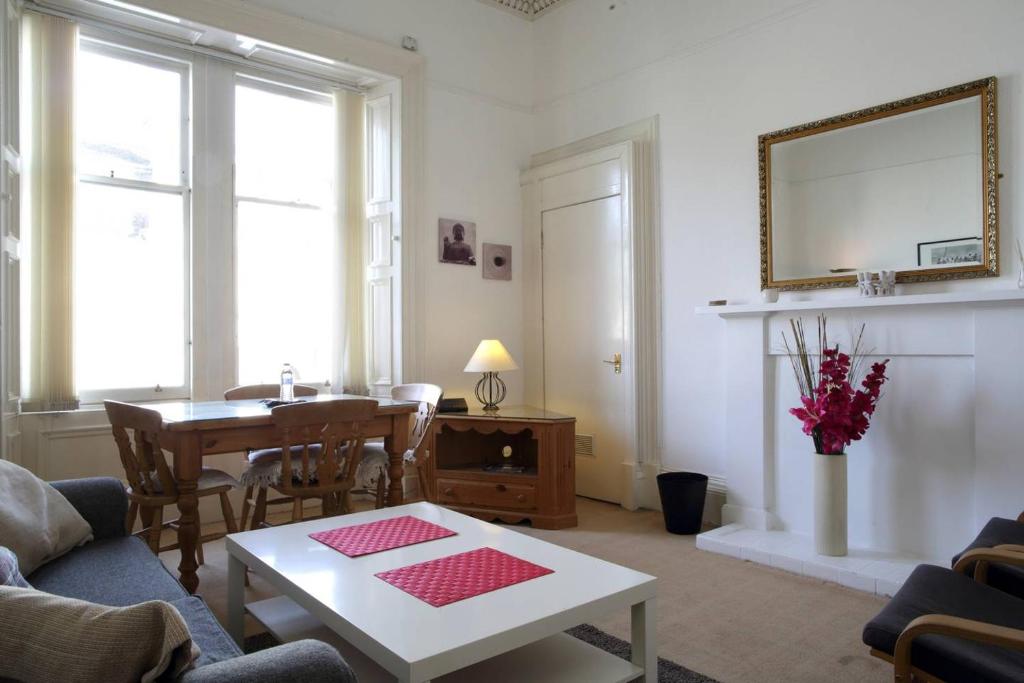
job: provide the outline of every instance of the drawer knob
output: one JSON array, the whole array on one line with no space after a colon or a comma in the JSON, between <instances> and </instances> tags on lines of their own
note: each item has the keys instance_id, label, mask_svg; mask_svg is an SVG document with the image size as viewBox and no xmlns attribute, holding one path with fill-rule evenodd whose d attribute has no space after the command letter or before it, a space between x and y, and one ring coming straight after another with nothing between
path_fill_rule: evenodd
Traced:
<instances>
[{"instance_id":1,"label":"drawer knob","mask_svg":"<svg viewBox=\"0 0 1024 683\"><path fill-rule=\"evenodd\" d=\"M503 484L497 484L496 486L496 490L500 492L503 492L507 490L507 487Z\"/></svg>"},{"instance_id":2,"label":"drawer knob","mask_svg":"<svg viewBox=\"0 0 1024 683\"><path fill-rule=\"evenodd\" d=\"M526 501L526 495L521 493L516 496L516 501L521 503Z\"/></svg>"},{"instance_id":3,"label":"drawer knob","mask_svg":"<svg viewBox=\"0 0 1024 683\"><path fill-rule=\"evenodd\" d=\"M443 495L448 496L450 497L454 495L454 491L452 487L448 487L443 490Z\"/></svg>"}]
</instances>

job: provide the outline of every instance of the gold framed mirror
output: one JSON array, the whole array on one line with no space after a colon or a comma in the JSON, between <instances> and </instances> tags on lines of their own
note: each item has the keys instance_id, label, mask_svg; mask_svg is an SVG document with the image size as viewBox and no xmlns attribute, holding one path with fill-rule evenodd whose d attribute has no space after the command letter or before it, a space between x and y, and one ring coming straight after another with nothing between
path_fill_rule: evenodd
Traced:
<instances>
[{"instance_id":1,"label":"gold framed mirror","mask_svg":"<svg viewBox=\"0 0 1024 683\"><path fill-rule=\"evenodd\" d=\"M906 283L998 276L998 173L996 77L983 79L759 136L761 287L788 290L857 286L857 271L896 271L897 282Z\"/></svg>"}]
</instances>

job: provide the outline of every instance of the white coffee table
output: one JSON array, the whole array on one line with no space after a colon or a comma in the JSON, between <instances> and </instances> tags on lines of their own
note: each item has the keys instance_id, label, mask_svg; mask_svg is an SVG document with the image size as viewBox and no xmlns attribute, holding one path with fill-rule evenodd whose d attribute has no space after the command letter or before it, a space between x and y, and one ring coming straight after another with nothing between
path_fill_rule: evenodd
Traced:
<instances>
[{"instance_id":1,"label":"white coffee table","mask_svg":"<svg viewBox=\"0 0 1024 683\"><path fill-rule=\"evenodd\" d=\"M453 682L553 681L589 683L657 680L654 609L656 578L427 503L414 504L229 535L225 541L229 555L229 631L239 644L243 639L246 610L284 642L311 637L335 644L362 681ZM428 604L375 577L375 573L487 546L552 569L554 573L438 608ZM400 516L412 515L458 532L456 536L356 558L348 557L308 537L309 533ZM567 629L625 608L631 609L632 663L563 633ZM282 596L245 605L244 567L248 566L282 592Z\"/></svg>"}]
</instances>

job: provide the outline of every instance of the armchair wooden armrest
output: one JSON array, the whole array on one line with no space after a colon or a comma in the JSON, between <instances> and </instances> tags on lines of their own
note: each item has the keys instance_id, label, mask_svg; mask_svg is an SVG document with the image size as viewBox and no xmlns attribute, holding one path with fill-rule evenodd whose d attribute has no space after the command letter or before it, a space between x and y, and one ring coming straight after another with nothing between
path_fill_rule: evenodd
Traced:
<instances>
[{"instance_id":1,"label":"armchair wooden armrest","mask_svg":"<svg viewBox=\"0 0 1024 683\"><path fill-rule=\"evenodd\" d=\"M1020 553L1024 553L1024 545L1008 544L1002 544L994 547L995 550L1003 550L1007 551Z\"/></svg>"},{"instance_id":2,"label":"armchair wooden armrest","mask_svg":"<svg viewBox=\"0 0 1024 683\"><path fill-rule=\"evenodd\" d=\"M973 576L975 580L981 583L987 583L988 564L992 563L1024 566L1024 546L1010 545L1006 545L993 548L976 548L965 552L955 564L953 570L958 573L965 574L970 566L976 563Z\"/></svg>"},{"instance_id":3,"label":"armchair wooden armrest","mask_svg":"<svg viewBox=\"0 0 1024 683\"><path fill-rule=\"evenodd\" d=\"M1023 512L1018 516L1017 521L1023 523L1024 523L1024 512Z\"/></svg>"},{"instance_id":4,"label":"armchair wooden armrest","mask_svg":"<svg viewBox=\"0 0 1024 683\"><path fill-rule=\"evenodd\" d=\"M1020 630L947 615L931 614L919 617L908 624L899 637L895 647L893 660L895 679L898 683L911 683L913 670L911 661L912 645L915 638L931 634L949 636L1014 649L1024 650L1024 630Z\"/></svg>"}]
</instances>

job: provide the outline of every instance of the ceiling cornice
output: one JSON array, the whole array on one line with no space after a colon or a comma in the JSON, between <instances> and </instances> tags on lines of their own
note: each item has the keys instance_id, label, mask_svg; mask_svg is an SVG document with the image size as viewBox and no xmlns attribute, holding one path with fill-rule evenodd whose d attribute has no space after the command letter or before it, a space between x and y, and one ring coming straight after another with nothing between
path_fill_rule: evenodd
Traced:
<instances>
[{"instance_id":1,"label":"ceiling cornice","mask_svg":"<svg viewBox=\"0 0 1024 683\"><path fill-rule=\"evenodd\" d=\"M527 20L531 21L552 9L554 6L566 3L569 0L478 0L481 2L507 11Z\"/></svg>"}]
</instances>

